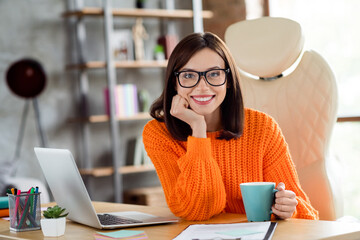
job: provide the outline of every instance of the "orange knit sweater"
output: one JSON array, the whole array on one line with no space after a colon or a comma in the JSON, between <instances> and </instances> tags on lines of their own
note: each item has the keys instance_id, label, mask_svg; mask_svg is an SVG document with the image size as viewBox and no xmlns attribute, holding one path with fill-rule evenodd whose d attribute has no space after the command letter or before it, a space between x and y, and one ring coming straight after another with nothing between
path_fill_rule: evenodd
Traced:
<instances>
[{"instance_id":1,"label":"orange knit sweater","mask_svg":"<svg viewBox=\"0 0 360 240\"><path fill-rule=\"evenodd\" d=\"M164 190L168 206L175 215L190 220L206 220L221 212L238 213L245 214L239 183L265 181L278 183L284 181L286 189L294 191L297 196L298 204L293 217L297 218L318 219L318 212L312 207L308 198L301 188L295 168L290 156L287 144L277 123L269 116L261 112L245 108L245 122L243 135L239 139L225 140L215 139L220 132L207 132L207 138L197 138L189 136L187 141L179 141L172 138L164 123L153 120L147 123L143 131L143 140L145 148L155 167Z\"/></svg>"}]
</instances>

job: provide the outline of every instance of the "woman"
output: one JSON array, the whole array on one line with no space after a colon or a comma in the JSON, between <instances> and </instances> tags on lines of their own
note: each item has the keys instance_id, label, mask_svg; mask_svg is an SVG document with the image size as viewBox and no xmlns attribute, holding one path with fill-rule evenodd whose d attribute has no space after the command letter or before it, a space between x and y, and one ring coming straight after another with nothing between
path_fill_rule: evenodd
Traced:
<instances>
[{"instance_id":1,"label":"woman","mask_svg":"<svg viewBox=\"0 0 360 240\"><path fill-rule=\"evenodd\" d=\"M295 168L290 156L288 148L280 129L276 122L269 116L261 112L244 108L239 82L239 74L232 56L222 40L212 33L194 33L184 38L175 48L170 57L167 68L165 88L162 94L151 106L151 116L156 118L145 125L143 133L143 139L146 150L154 165L164 190L168 206L175 215L190 220L206 220L222 212L245 213L239 184L245 182L276 182L278 191L275 196L276 200L272 208L273 213L280 219L286 219L291 217L313 219L318 219L318 213L311 205L308 198L300 186Z\"/></svg>"}]
</instances>

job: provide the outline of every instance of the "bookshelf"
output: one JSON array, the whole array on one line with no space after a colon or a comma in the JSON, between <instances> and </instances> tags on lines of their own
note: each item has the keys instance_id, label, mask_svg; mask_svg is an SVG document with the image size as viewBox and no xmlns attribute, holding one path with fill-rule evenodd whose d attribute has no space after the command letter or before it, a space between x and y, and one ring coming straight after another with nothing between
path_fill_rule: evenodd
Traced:
<instances>
[{"instance_id":1,"label":"bookshelf","mask_svg":"<svg viewBox=\"0 0 360 240\"><path fill-rule=\"evenodd\" d=\"M115 113L115 103L113 91L109 91L110 105L110 115L89 115L89 82L88 71L99 69L105 71L107 78L107 88L114 89L118 80L116 76L116 69L166 68L167 61L146 60L140 61L114 61L111 51L111 38L114 26L113 23L113 18L153 18L167 20L174 20L193 19L194 32L203 32L202 20L214 17L212 11L203 11L202 8L201 0L192 0L192 10L178 9L144 9L112 8L110 0L102 0L103 7L85 7L82 0L74 0L73 9L69 9L61 15L63 18L76 21L68 21L75 25L75 39L77 51L76 63L67 64L66 69L72 71L77 71L80 91L80 108L81 116L70 120L70 122L77 122L81 125L83 166L80 166L80 173L84 176L98 177L113 176L115 202L122 202L122 180L121 175L125 174L140 173L154 171L154 167L149 165L133 166L123 166L124 161L117 148L120 144L121 139L119 135L122 125L130 122L148 120L152 119L148 113L139 113L130 117L117 117ZM89 146L90 124L107 123L110 127L110 135L112 155L112 166L96 168L92 166L89 151ZM86 42L86 27L83 19L88 18L101 18L104 22L104 41L106 61L87 61L86 54L84 46Z\"/></svg>"},{"instance_id":2,"label":"bookshelf","mask_svg":"<svg viewBox=\"0 0 360 240\"><path fill-rule=\"evenodd\" d=\"M178 10L156 9L112 9L111 12L113 17L132 17L155 18L179 19L192 19L194 16L194 10ZM104 8L89 7L85 7L79 10L63 12L63 17L83 17L88 16L99 17L104 16ZM201 15L203 19L209 19L213 17L213 12L209 11L202 11Z\"/></svg>"},{"instance_id":3,"label":"bookshelf","mask_svg":"<svg viewBox=\"0 0 360 240\"><path fill-rule=\"evenodd\" d=\"M100 168L84 169L80 169L80 174L87 176L100 177L110 176L114 174L114 168L112 167L98 167ZM154 171L155 169L153 165L141 165L139 166L123 166L119 168L118 169L118 173L121 174L126 174L137 173Z\"/></svg>"},{"instance_id":4,"label":"bookshelf","mask_svg":"<svg viewBox=\"0 0 360 240\"><path fill-rule=\"evenodd\" d=\"M114 63L114 67L117 68L165 68L167 65L167 61L152 61L146 60L148 61L118 61ZM75 64L70 64L66 66L67 71L68 70L82 70L89 69L87 70L94 69L104 69L107 67L107 63L103 61L92 61L90 62L81 63Z\"/></svg>"},{"instance_id":5,"label":"bookshelf","mask_svg":"<svg viewBox=\"0 0 360 240\"><path fill-rule=\"evenodd\" d=\"M91 115L91 116L80 118L78 118L70 119L69 122L79 122L98 123L104 123L109 122L110 118L108 115ZM132 121L141 120L150 120L151 118L150 114L145 112L141 112L137 114L132 116L126 117L116 117L116 120L120 122Z\"/></svg>"}]
</instances>

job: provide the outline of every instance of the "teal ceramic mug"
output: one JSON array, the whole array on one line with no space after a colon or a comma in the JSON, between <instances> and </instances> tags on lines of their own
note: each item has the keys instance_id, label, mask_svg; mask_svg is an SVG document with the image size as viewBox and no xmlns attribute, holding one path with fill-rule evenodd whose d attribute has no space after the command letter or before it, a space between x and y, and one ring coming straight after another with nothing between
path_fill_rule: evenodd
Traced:
<instances>
[{"instance_id":1,"label":"teal ceramic mug","mask_svg":"<svg viewBox=\"0 0 360 240\"><path fill-rule=\"evenodd\" d=\"M272 213L271 208L274 202L275 193L278 191L275 187L275 183L271 182L249 182L240 184L240 187L245 208L246 214L248 221L256 222L261 221L270 221L271 215Z\"/></svg>"}]
</instances>

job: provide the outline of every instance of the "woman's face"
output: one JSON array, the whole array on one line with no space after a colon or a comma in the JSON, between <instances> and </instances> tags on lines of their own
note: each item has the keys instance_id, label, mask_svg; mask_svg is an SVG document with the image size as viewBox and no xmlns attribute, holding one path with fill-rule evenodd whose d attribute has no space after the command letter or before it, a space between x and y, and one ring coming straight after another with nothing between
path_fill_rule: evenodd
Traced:
<instances>
[{"instance_id":1,"label":"woman's face","mask_svg":"<svg viewBox=\"0 0 360 240\"><path fill-rule=\"evenodd\" d=\"M208 84L203 75L198 84L191 88L185 88L180 86L178 80L176 82L176 89L178 94L187 100L189 104L191 109L197 113L206 117L207 118L220 117L220 106L224 99L226 94L227 87L226 83L220 86L212 86ZM179 71L189 70L201 72L214 69L225 69L225 63L223 59L214 51L208 48L204 48L193 55L190 59Z\"/></svg>"}]
</instances>

